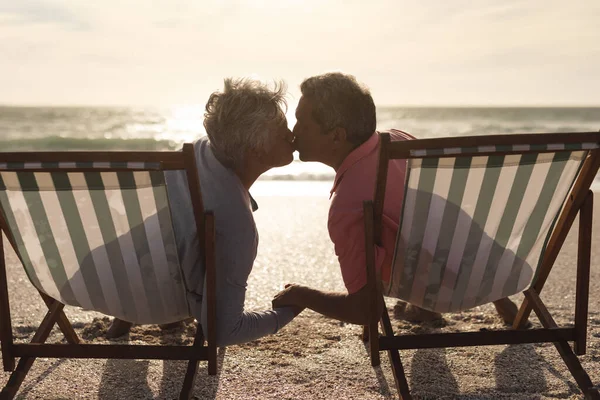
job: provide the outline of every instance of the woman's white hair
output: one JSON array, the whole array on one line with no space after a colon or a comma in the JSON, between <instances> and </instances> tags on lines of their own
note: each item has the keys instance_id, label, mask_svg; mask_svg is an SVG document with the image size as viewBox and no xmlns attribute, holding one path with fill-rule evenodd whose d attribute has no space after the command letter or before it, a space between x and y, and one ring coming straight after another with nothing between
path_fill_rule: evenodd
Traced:
<instances>
[{"instance_id":1,"label":"woman's white hair","mask_svg":"<svg viewBox=\"0 0 600 400\"><path fill-rule=\"evenodd\" d=\"M254 150L260 152L267 152L273 147L274 135L269 130L269 124L276 120L286 119L283 107L287 107L285 96L286 86L283 81L275 82L272 90L267 84L251 78L225 78L224 83L224 91L212 93L206 105L206 110L204 116L204 126L214 150L219 153L221 159L230 167L238 167L243 165L244 157L248 150Z\"/></svg>"}]
</instances>

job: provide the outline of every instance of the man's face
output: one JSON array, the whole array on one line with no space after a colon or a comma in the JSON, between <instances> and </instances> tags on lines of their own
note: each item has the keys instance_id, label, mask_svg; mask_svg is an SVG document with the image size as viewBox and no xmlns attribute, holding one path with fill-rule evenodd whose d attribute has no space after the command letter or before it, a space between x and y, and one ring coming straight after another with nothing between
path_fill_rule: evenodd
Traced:
<instances>
[{"instance_id":1,"label":"man's face","mask_svg":"<svg viewBox=\"0 0 600 400\"><path fill-rule=\"evenodd\" d=\"M287 125L287 121L285 117L284 118L273 121L269 128L270 131L274 137L273 140L273 145L269 152L266 155L267 162L270 167L278 167L286 165L293 161L293 135Z\"/></svg>"},{"instance_id":2,"label":"man's face","mask_svg":"<svg viewBox=\"0 0 600 400\"><path fill-rule=\"evenodd\" d=\"M325 133L323 129L313 117L313 107L310 101L306 97L301 97L296 112L296 117L297 121L293 129L294 141L294 146L299 153L299 156L302 161L317 161L322 162L327 159L327 155L331 152L331 137Z\"/></svg>"}]
</instances>

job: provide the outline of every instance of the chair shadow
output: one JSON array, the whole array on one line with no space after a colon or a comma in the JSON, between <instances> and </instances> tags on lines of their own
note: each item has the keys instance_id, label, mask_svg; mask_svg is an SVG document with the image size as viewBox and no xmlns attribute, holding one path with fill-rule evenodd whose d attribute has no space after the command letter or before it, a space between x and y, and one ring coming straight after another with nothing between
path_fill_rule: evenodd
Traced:
<instances>
[{"instance_id":1,"label":"chair shadow","mask_svg":"<svg viewBox=\"0 0 600 400\"><path fill-rule=\"evenodd\" d=\"M19 391L16 397L18 399L25 399L29 393L34 387L43 382L45 378L58 368L67 360L65 359L57 359L42 373L37 377L33 381L27 380L27 384L22 387Z\"/></svg>"},{"instance_id":2,"label":"chair shadow","mask_svg":"<svg viewBox=\"0 0 600 400\"><path fill-rule=\"evenodd\" d=\"M409 384L411 394L419 394L420 391L422 396L426 392L425 398L437 398L443 396L455 396L459 394L458 384L447 363L445 349L441 348L437 349L418 349L412 358L411 377ZM390 398L395 398L391 391L390 386L380 366L373 367L379 386L379 393ZM404 368L406 369L406 352L399 351L399 355ZM423 323L428 325L428 330L438 325L446 323L442 320L431 323ZM437 393L429 393L434 386L443 389L443 392ZM367 356L370 351L368 342L363 342ZM387 351L379 353L381 357L387 357ZM392 380L392 384L395 388L396 383Z\"/></svg>"},{"instance_id":3,"label":"chair shadow","mask_svg":"<svg viewBox=\"0 0 600 400\"><path fill-rule=\"evenodd\" d=\"M150 361L146 360L122 360L108 359L105 365L100 384L98 394L98 399L115 399L126 398L149 399L154 397L152 392L147 383L147 374Z\"/></svg>"},{"instance_id":4,"label":"chair shadow","mask_svg":"<svg viewBox=\"0 0 600 400\"><path fill-rule=\"evenodd\" d=\"M218 348L217 357L217 375L208 375L208 368L207 361L200 361L196 372L195 383L192 393L193 398L204 399L212 399L216 398L224 358L226 351L226 347ZM158 399L177 399L180 393L188 366L188 361L163 360L163 370ZM187 335L192 339L196 333L183 330L179 341L183 342L183 335ZM161 336L161 344L169 345L169 341L166 340L166 336ZM199 323L195 327L200 328Z\"/></svg>"},{"instance_id":5,"label":"chair shadow","mask_svg":"<svg viewBox=\"0 0 600 400\"><path fill-rule=\"evenodd\" d=\"M519 345L508 345L501 353L497 354L494 360L494 371L496 383L496 390L500 392L509 394L514 393L524 393L539 394L547 391L548 385L544 376L544 365L547 364L535 350L534 346L530 344L523 344ZM518 373L526 370L527 374Z\"/></svg>"},{"instance_id":6,"label":"chair shadow","mask_svg":"<svg viewBox=\"0 0 600 400\"><path fill-rule=\"evenodd\" d=\"M208 374L207 365L207 361L200 361L196 376L194 388L192 394L193 398L202 399L216 399L224 357L226 352L226 348L219 348L217 355L217 374L212 376ZM178 399L181 390L188 363L186 362L165 360L163 363L163 374L158 399Z\"/></svg>"},{"instance_id":7,"label":"chair shadow","mask_svg":"<svg viewBox=\"0 0 600 400\"><path fill-rule=\"evenodd\" d=\"M149 360L121 360L109 359L105 365L98 393L98 399L119 399L123 398L148 399L178 399L180 394L189 362L185 360L162 360L162 376L158 394L156 398L148 384ZM200 360L196 373L195 384L192 394L194 398L205 399L212 399L216 398L222 366L225 354L225 348L220 348L217 355L217 374L213 376L208 375L206 360ZM168 345L173 345L173 339L179 343L187 341L184 335L188 335L190 340L194 334L184 329L179 328L174 332L166 332L160 339L161 344Z\"/></svg>"},{"instance_id":8,"label":"chair shadow","mask_svg":"<svg viewBox=\"0 0 600 400\"><path fill-rule=\"evenodd\" d=\"M528 393L542 395L549 389L548 384L544 375L544 371L548 371L552 375L562 382L567 389L562 393L554 393L553 396L563 398L569 398L582 395L581 391L570 374L559 371L551 364L544 359L536 350L541 345L524 344L507 346L506 349L496 356L495 363L495 369L496 387L497 391L508 394L515 393ZM515 372L520 370L523 371L527 370L527 374L519 374Z\"/></svg>"},{"instance_id":9,"label":"chair shadow","mask_svg":"<svg viewBox=\"0 0 600 400\"><path fill-rule=\"evenodd\" d=\"M569 391L563 395L565 398L574 396L575 395L581 395L581 391L577 385L574 381L571 375L567 377L561 372L555 369L550 363L546 365L548 371L554 376L558 379L562 381L569 389Z\"/></svg>"},{"instance_id":10,"label":"chair shadow","mask_svg":"<svg viewBox=\"0 0 600 400\"><path fill-rule=\"evenodd\" d=\"M375 367L372 367L379 386L379 393L387 398L394 398L389 385L380 365ZM368 363L370 361L369 357L370 351L369 342L363 342L363 344ZM384 353L382 351L381 356L383 357L388 352Z\"/></svg>"},{"instance_id":11,"label":"chair shadow","mask_svg":"<svg viewBox=\"0 0 600 400\"><path fill-rule=\"evenodd\" d=\"M436 349L418 349L415 353L412 358L410 382L411 393L418 396L422 395L429 398L450 397L454 397L460 394L457 380L451 371L446 358L446 350L442 348ZM436 388L442 391L435 392Z\"/></svg>"}]
</instances>

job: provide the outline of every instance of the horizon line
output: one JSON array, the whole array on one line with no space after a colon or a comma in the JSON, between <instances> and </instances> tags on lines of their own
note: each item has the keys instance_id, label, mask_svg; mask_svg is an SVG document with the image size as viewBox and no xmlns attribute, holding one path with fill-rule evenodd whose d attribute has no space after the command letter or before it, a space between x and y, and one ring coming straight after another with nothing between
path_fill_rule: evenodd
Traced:
<instances>
[{"instance_id":1,"label":"horizon line","mask_svg":"<svg viewBox=\"0 0 600 400\"><path fill-rule=\"evenodd\" d=\"M387 109L392 108L600 108L600 104L532 104L462 104L458 103L456 104L376 104L377 108ZM58 103L54 104L32 103L4 103L0 102L0 107L29 108L137 108L173 108L191 106L199 106L204 107L204 104L198 103L164 104L166 105L150 104L98 104L88 103L78 104Z\"/></svg>"}]
</instances>

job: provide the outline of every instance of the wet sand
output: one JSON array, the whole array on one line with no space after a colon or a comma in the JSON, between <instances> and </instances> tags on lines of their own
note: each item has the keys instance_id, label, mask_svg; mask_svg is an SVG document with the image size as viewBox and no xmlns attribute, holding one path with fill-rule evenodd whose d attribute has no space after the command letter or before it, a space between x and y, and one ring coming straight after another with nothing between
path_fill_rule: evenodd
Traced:
<instances>
[{"instance_id":1,"label":"wet sand","mask_svg":"<svg viewBox=\"0 0 600 400\"><path fill-rule=\"evenodd\" d=\"M194 395L199 399L378 399L397 398L391 367L383 352L381 367L371 368L365 346L359 338L361 327L330 320L306 310L279 333L247 344L220 349L218 375L208 377L205 363L200 364ZM414 397L418 399L454 398L465 399L551 399L582 398L573 379L552 344L402 351L401 356ZM344 290L339 269L326 229L328 197L256 197L260 207L255 214L260 237L259 252L248 286L247 307L253 309L268 308L273 295L288 282L296 282L328 290ZM35 399L177 399L187 363L178 361L37 359L16 398ZM7 267L15 341L29 341L46 310L10 249ZM572 323L575 297L576 235L571 232L542 294L543 299L559 324ZM596 205L595 212L589 314L588 353L580 358L594 383L600 384L600 222L600 206ZM447 314L442 321L419 325L391 319L396 332L437 332L502 328L502 323L491 304L457 314ZM115 342L191 344L194 327L190 325L164 332L155 326L135 326L129 336ZM90 343L108 343L103 337L109 323L109 318L97 313L68 308L66 312L81 338ZM55 329L48 341L62 341L60 333ZM0 382L3 386L10 375L1 373ZM533 326L539 326L537 319L532 317ZM395 301L388 301L391 312ZM513 298L520 303L522 295Z\"/></svg>"}]
</instances>

